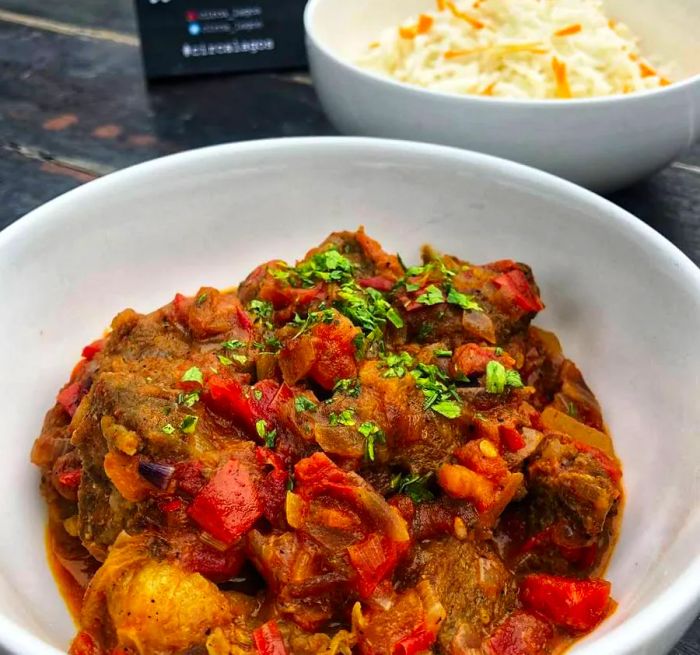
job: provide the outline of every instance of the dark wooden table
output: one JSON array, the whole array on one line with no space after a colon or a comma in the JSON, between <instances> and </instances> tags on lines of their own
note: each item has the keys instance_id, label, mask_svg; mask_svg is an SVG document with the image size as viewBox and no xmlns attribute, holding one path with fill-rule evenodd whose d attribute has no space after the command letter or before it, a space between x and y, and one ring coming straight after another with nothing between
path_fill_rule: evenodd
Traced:
<instances>
[{"instance_id":1,"label":"dark wooden table","mask_svg":"<svg viewBox=\"0 0 700 655\"><path fill-rule=\"evenodd\" d=\"M78 185L115 170L165 154L221 142L273 137L335 134L334 128L325 119L306 73L266 74L210 77L169 82L147 87L143 78L131 0L0 0L0 229L46 201ZM609 197L669 238L696 263L700 263L700 145L696 145L673 164L646 181ZM700 620L696 622L673 651L674 655L700 655Z\"/></svg>"}]
</instances>

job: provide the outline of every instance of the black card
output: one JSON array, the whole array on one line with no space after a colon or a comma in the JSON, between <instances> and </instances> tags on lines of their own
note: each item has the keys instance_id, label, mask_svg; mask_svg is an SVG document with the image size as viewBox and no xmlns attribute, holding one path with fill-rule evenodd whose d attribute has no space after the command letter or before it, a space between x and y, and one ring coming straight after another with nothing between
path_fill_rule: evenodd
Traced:
<instances>
[{"instance_id":1,"label":"black card","mask_svg":"<svg viewBox=\"0 0 700 655\"><path fill-rule=\"evenodd\" d=\"M219 0L135 0L140 29L143 59L147 77L152 78L209 73L261 70L276 70L300 68L306 65L302 14L307 0L250 0L246 2Z\"/></svg>"}]
</instances>

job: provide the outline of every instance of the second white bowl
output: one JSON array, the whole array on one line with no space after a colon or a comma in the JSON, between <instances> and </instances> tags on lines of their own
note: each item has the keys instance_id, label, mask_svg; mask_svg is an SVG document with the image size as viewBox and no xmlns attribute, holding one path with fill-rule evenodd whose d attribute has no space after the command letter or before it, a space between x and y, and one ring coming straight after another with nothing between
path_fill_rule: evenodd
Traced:
<instances>
[{"instance_id":1,"label":"second white bowl","mask_svg":"<svg viewBox=\"0 0 700 655\"><path fill-rule=\"evenodd\" d=\"M308 54L314 83L324 109L334 124L344 133L431 142L476 150L522 162L561 176L598 191L611 191L637 181L669 163L700 134L700 44L695 36L700 33L700 14L695 0L606 0L608 14L627 23L642 39L643 50L675 64L680 81L658 90L601 98L565 100L513 100L441 93L410 86L363 70L353 63L365 47L386 27L398 24L409 16L435 7L433 0L309 0L305 15Z\"/></svg>"}]
</instances>

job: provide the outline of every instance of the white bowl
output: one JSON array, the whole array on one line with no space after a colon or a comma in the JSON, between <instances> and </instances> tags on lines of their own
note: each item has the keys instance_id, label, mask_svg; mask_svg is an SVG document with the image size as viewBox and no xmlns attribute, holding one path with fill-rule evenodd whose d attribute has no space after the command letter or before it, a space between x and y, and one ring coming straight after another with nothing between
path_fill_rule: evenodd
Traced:
<instances>
[{"instance_id":1,"label":"white bowl","mask_svg":"<svg viewBox=\"0 0 700 655\"><path fill-rule=\"evenodd\" d=\"M605 0L609 14L627 23L642 39L644 50L676 65L681 81L658 90L594 99L527 101L440 93L404 84L362 69L354 63L362 51L384 29L435 6L435 0L309 0L305 14L308 53L313 80L324 110L339 130L345 134L416 140L467 148L515 160L546 170L598 191L609 191L629 184L666 165L697 138L700 132L700 16L697 0Z\"/></svg>"},{"instance_id":2,"label":"white bowl","mask_svg":"<svg viewBox=\"0 0 700 655\"><path fill-rule=\"evenodd\" d=\"M29 450L45 413L84 345L99 335L115 313L128 305L145 312L169 301L177 290L193 293L203 284L230 286L263 260L279 257L294 260L333 230L363 224L388 247L416 259L419 246L426 242L474 261L513 258L532 264L548 307L536 322L559 333L567 353L578 362L601 400L624 466L627 503L621 537L608 573L620 609L571 655L661 655L676 641L700 608L699 402L700 394L700 272L686 257L654 231L614 205L567 182L521 165L456 149L394 141L337 138L267 141L214 147L163 158L107 176L48 203L0 233L0 363L0 445L4 461L0 484L2 535L0 542L0 644L16 655L55 655L67 645L74 629L46 565L43 536L46 511L38 490L38 472L29 463Z\"/></svg>"}]
</instances>

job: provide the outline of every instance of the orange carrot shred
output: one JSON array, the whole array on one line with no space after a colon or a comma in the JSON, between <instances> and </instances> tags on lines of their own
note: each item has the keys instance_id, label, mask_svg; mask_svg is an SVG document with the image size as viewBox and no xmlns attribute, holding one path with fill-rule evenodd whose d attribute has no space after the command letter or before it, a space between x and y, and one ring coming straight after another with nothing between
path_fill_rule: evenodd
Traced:
<instances>
[{"instance_id":1,"label":"orange carrot shred","mask_svg":"<svg viewBox=\"0 0 700 655\"><path fill-rule=\"evenodd\" d=\"M660 85L663 86L667 86L671 84L671 82L668 78L662 77L660 80Z\"/></svg>"},{"instance_id":2,"label":"orange carrot shred","mask_svg":"<svg viewBox=\"0 0 700 655\"><path fill-rule=\"evenodd\" d=\"M558 37L562 37L572 35L582 31L582 26L579 24L573 24L554 32L554 36Z\"/></svg>"},{"instance_id":3,"label":"orange carrot shred","mask_svg":"<svg viewBox=\"0 0 700 655\"><path fill-rule=\"evenodd\" d=\"M642 78L650 77L657 74L655 70L644 62L640 60L639 65L640 69Z\"/></svg>"},{"instance_id":4,"label":"orange carrot shred","mask_svg":"<svg viewBox=\"0 0 700 655\"><path fill-rule=\"evenodd\" d=\"M433 18L431 16L424 14L420 14L418 21L417 30L417 34L422 34L427 33L431 29L434 22Z\"/></svg>"},{"instance_id":5,"label":"orange carrot shred","mask_svg":"<svg viewBox=\"0 0 700 655\"><path fill-rule=\"evenodd\" d=\"M554 57L552 59L552 67L555 79L556 86L555 97L564 99L572 97L570 86L568 81L566 64Z\"/></svg>"},{"instance_id":6,"label":"orange carrot shred","mask_svg":"<svg viewBox=\"0 0 700 655\"><path fill-rule=\"evenodd\" d=\"M399 36L404 39L412 39L416 37L417 31L415 26L407 27L402 26L398 28Z\"/></svg>"},{"instance_id":7,"label":"orange carrot shred","mask_svg":"<svg viewBox=\"0 0 700 655\"><path fill-rule=\"evenodd\" d=\"M491 96L495 95L493 93L495 86L498 82L494 81L481 91L480 95L487 96Z\"/></svg>"},{"instance_id":8,"label":"orange carrot shred","mask_svg":"<svg viewBox=\"0 0 700 655\"><path fill-rule=\"evenodd\" d=\"M446 8L445 0L437 0L437 7L438 11L444 11Z\"/></svg>"},{"instance_id":9,"label":"orange carrot shred","mask_svg":"<svg viewBox=\"0 0 700 655\"><path fill-rule=\"evenodd\" d=\"M448 9L450 10L454 17L459 18L467 22L476 29L481 29L485 27L484 23L464 12L458 9L453 2L449 0L445 0L445 3Z\"/></svg>"},{"instance_id":10,"label":"orange carrot shred","mask_svg":"<svg viewBox=\"0 0 700 655\"><path fill-rule=\"evenodd\" d=\"M369 44L369 48L374 49L379 47L380 46L380 42L378 41L374 41Z\"/></svg>"},{"instance_id":11,"label":"orange carrot shred","mask_svg":"<svg viewBox=\"0 0 700 655\"><path fill-rule=\"evenodd\" d=\"M487 53L504 55L513 53L524 52L529 52L533 54L545 54L547 51L541 43L533 42L529 43L516 43L487 46L482 46L470 49L452 50L448 50L443 55L445 59L455 59L482 53Z\"/></svg>"}]
</instances>

